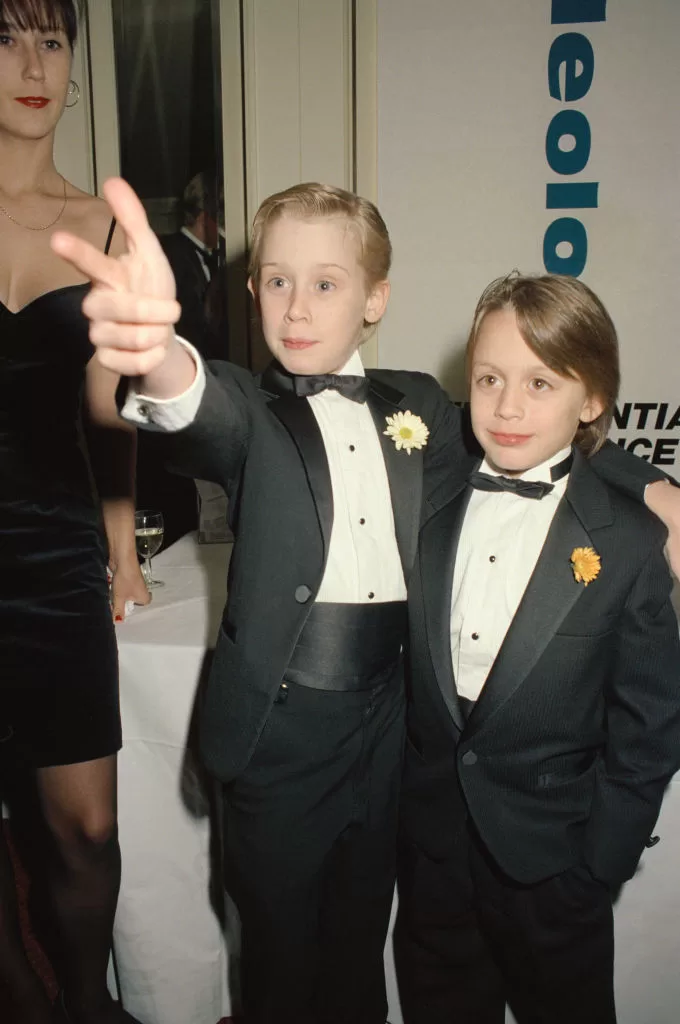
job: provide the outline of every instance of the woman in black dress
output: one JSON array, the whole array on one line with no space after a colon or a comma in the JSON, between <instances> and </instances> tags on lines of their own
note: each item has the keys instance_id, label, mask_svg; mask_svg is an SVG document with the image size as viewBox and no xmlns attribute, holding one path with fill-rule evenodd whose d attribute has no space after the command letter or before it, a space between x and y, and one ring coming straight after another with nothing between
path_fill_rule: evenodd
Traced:
<instances>
[{"instance_id":1,"label":"woman in black dress","mask_svg":"<svg viewBox=\"0 0 680 1024\"><path fill-rule=\"evenodd\" d=\"M106 972L120 876L120 856L116 831L116 754L121 744L115 635L106 574L107 550L113 572L114 614L121 618L125 600L148 601L135 554L133 481L134 437L116 416L114 398L117 377L92 360L87 323L79 309L89 285L49 249L53 231L66 226L102 250L122 251L105 203L69 185L54 168L53 135L68 93L78 14L74 0L0 0L0 791L3 768L21 766L34 772L48 839L45 845L50 913L57 941L57 970L62 991L53 1009L26 959L19 935L12 875L4 842L0 836L0 987L21 1024L45 1024L52 1019L77 1024L113 1024L132 1019L107 995ZM101 501L93 500L93 480Z\"/></svg>"}]
</instances>

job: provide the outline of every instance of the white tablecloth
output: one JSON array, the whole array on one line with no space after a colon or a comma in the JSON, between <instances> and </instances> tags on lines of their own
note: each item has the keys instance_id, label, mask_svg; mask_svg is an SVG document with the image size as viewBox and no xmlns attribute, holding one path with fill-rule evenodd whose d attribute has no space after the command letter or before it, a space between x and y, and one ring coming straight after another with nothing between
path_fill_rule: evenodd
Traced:
<instances>
[{"instance_id":1,"label":"white tablecloth","mask_svg":"<svg viewBox=\"0 0 680 1024\"><path fill-rule=\"evenodd\" d=\"M154 574L166 581L149 608L139 609L119 629L122 711L125 742L120 758L120 834L123 857L123 879L115 930L115 951L120 991L126 1007L145 1024L214 1024L229 1011L229 956L238 950L233 908L229 908L225 933L211 904L210 827L206 795L187 752L189 725L205 655L215 638L225 595L229 545L199 546L190 535L154 560ZM680 1002L680 891L678 864L680 849L680 778L671 784L656 831L663 837L660 844L645 853L636 878L625 887L616 909L616 980L620 1024L677 1024ZM391 953L388 943L386 960L391 1024L401 1024ZM218 877L212 892L222 892Z\"/></svg>"},{"instance_id":2,"label":"white tablecloth","mask_svg":"<svg viewBox=\"0 0 680 1024\"><path fill-rule=\"evenodd\" d=\"M115 926L114 947L118 985L125 1007L145 1024L214 1024L231 1011L228 984L228 949L235 940L228 924L225 934L211 902L218 903L222 887L218 878L211 879L211 826L206 793L187 748L189 726L206 652L214 642L226 591L226 571L231 545L200 546L188 535L153 560L154 575L166 584L154 592L151 606L137 610L118 629L124 746L119 758L119 825L123 865L122 884Z\"/></svg>"}]
</instances>

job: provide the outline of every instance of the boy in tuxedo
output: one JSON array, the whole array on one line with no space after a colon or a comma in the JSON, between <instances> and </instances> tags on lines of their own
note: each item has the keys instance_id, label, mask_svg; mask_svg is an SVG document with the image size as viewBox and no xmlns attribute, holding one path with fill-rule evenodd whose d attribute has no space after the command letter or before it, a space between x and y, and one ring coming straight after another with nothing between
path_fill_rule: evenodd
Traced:
<instances>
[{"instance_id":1,"label":"boy in tuxedo","mask_svg":"<svg viewBox=\"0 0 680 1024\"><path fill-rule=\"evenodd\" d=\"M122 202L111 203L125 225L135 257L148 243L150 252L144 270L117 288L119 267L90 268L111 285L88 296L92 338L108 365L144 380L134 381L122 413L141 426L168 432L165 448L177 470L224 486L235 543L229 569L228 596L201 715L201 750L208 768L223 783L225 881L239 909L242 928L241 983L247 1024L384 1024L387 1012L383 956L395 881L398 798L404 739L403 647L406 642L406 582L414 557L422 501L448 478L450 462L462 451L458 411L433 379L423 374L364 370L358 348L384 312L389 292L390 240L382 218L372 203L340 189L314 184L296 186L263 202L253 226L249 283L273 360L261 376L225 362L205 366L192 347L174 338L171 273L146 232L134 195L119 181ZM146 297L142 311L131 303L136 286ZM145 324L133 337L130 321Z\"/></svg>"},{"instance_id":2,"label":"boy in tuxedo","mask_svg":"<svg viewBox=\"0 0 680 1024\"><path fill-rule=\"evenodd\" d=\"M391 245L385 224L373 204L341 189L317 184L296 185L265 200L253 221L249 283L273 360L260 376L226 363L205 364L171 329L178 316L172 276L134 194L121 180L107 183L105 194L127 237L129 251L121 261L103 261L98 253L76 238L55 237L54 246L96 282L84 306L100 361L133 379L123 414L144 428L166 431L173 464L182 473L221 484L229 496L230 525L235 536L227 600L201 716L201 749L208 768L223 784L225 816L225 877L242 919L242 988L247 1024L383 1024L387 1015L382 956L393 892L398 801L404 738L403 652L407 640L405 589L412 571L422 510L450 495L457 467L468 460L461 438L459 412L432 378L424 374L363 369L358 349L387 307ZM662 475L611 444L598 458L599 468L641 497L644 484Z\"/></svg>"},{"instance_id":3,"label":"boy in tuxedo","mask_svg":"<svg viewBox=\"0 0 680 1024\"><path fill-rule=\"evenodd\" d=\"M633 875L657 819L665 786L680 763L680 648L677 622L669 600L672 582L663 555L665 530L645 509L607 486L593 472L589 460L606 439L620 382L615 328L600 301L583 283L567 277L510 277L491 283L478 304L467 348L472 425L485 457L469 477L460 474L455 492L423 526L409 597L412 673L399 878L400 909L396 935L397 963L406 1024L503 1024L507 1000L520 1024L606 1024L614 1023L612 891Z\"/></svg>"}]
</instances>

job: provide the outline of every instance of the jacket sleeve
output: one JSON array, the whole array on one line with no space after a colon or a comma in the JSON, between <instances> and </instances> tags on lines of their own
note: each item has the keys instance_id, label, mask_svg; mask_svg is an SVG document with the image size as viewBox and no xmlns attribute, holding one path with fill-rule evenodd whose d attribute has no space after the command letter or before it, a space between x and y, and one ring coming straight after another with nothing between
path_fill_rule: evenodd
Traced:
<instances>
[{"instance_id":1,"label":"jacket sleeve","mask_svg":"<svg viewBox=\"0 0 680 1024\"><path fill-rule=\"evenodd\" d=\"M117 392L117 403L121 416L141 429L154 433L156 441L154 446L158 456L168 469L181 475L215 482L225 487L237 475L248 448L252 419L252 403L258 400L251 373L225 362L206 364L192 346L179 339L188 349L197 366L196 379L189 389L181 395L169 400L153 399L138 392L136 381L121 377Z\"/></svg>"},{"instance_id":2,"label":"jacket sleeve","mask_svg":"<svg viewBox=\"0 0 680 1024\"><path fill-rule=\"evenodd\" d=\"M650 483L670 479L672 483L676 482L664 472L643 459L608 440L602 448L589 460L589 464L598 476L615 489L640 502L644 502L645 487Z\"/></svg>"},{"instance_id":3,"label":"jacket sleeve","mask_svg":"<svg viewBox=\"0 0 680 1024\"><path fill-rule=\"evenodd\" d=\"M664 558L661 540L646 560L631 592L612 641L617 646L606 694L606 746L602 759L597 766L598 775L585 844L586 862L596 877L615 886L632 876L657 819L666 785L680 765L680 644L677 619L670 601L672 581Z\"/></svg>"},{"instance_id":4,"label":"jacket sleeve","mask_svg":"<svg viewBox=\"0 0 680 1024\"><path fill-rule=\"evenodd\" d=\"M206 365L205 389L196 415L190 424L174 434L168 435L167 464L169 469L180 474L217 483L229 491L229 484L239 473L248 450L252 425L252 403L257 400L256 391L250 374L228 364L217 362Z\"/></svg>"},{"instance_id":5,"label":"jacket sleeve","mask_svg":"<svg viewBox=\"0 0 680 1024\"><path fill-rule=\"evenodd\" d=\"M428 425L430 432L425 452L426 487L424 497L430 512L438 506L440 498L444 498L463 481L479 461L478 450L475 439L469 430L462 412L433 378L429 378L428 409Z\"/></svg>"}]
</instances>

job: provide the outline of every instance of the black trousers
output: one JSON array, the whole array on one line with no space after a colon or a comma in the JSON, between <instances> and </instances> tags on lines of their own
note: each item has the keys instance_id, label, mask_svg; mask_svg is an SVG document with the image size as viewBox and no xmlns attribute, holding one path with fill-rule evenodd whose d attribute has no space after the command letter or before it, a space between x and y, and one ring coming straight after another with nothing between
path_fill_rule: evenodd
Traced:
<instances>
[{"instance_id":1,"label":"black trousers","mask_svg":"<svg viewBox=\"0 0 680 1024\"><path fill-rule=\"evenodd\" d=\"M395 932L395 959L405 1024L504 1024L506 1001L519 1024L615 1024L613 977L614 942L611 893L606 886L592 878L586 868L576 867L534 885L520 885L502 874L470 827L463 830L457 852L444 861L431 860L415 847L400 849L398 875L399 911Z\"/></svg>"},{"instance_id":2,"label":"black trousers","mask_svg":"<svg viewBox=\"0 0 680 1024\"><path fill-rule=\"evenodd\" d=\"M246 773L224 788L226 887L237 904L242 924L241 985L246 1024L384 1024L387 1010L383 958L394 888L398 800L404 737L404 702L401 665L387 682L368 691L334 692L287 683L274 706Z\"/></svg>"}]
</instances>

